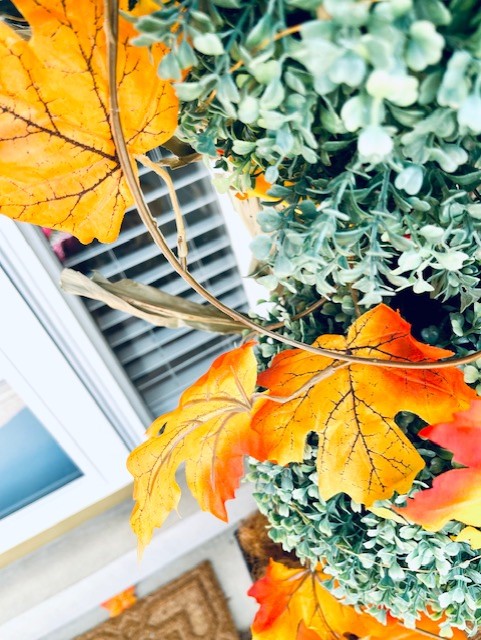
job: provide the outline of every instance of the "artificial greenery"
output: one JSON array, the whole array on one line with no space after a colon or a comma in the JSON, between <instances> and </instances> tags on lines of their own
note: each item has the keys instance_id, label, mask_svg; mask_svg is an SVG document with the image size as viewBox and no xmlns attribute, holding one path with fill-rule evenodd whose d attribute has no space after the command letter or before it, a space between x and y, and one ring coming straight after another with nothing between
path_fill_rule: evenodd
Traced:
<instances>
[{"instance_id":1,"label":"artificial greenery","mask_svg":"<svg viewBox=\"0 0 481 640\"><path fill-rule=\"evenodd\" d=\"M369 307L400 289L412 287L416 293L428 291L443 299L459 296L458 311L480 299L479 274L481 207L471 195L480 181L481 86L481 26L476 0L388 0L374 3L351 0L280 0L241 2L237 0L188 0L163 2L158 11L137 21L138 44L149 45L160 40L172 49L159 68L160 76L178 79L177 91L182 101L181 132L199 152L221 156L217 165L227 170L224 182L241 190L248 190L259 172L274 184L269 193L278 198L279 207L266 207L258 219L265 234L255 239L252 250L273 269L260 280L272 290L280 283L293 292L302 284L313 285L322 296L332 296L339 285L349 285L360 292L360 303ZM181 69L190 68L183 82Z\"/></svg>"},{"instance_id":2,"label":"artificial greenery","mask_svg":"<svg viewBox=\"0 0 481 640\"><path fill-rule=\"evenodd\" d=\"M343 492L325 502L319 496L316 466L317 449L314 443L307 447L305 462L282 467L268 462L251 461L248 479L255 484L255 497L260 510L268 517L271 526L269 534L273 541L280 543L288 551L294 551L301 560L314 566L319 562L323 563L325 573L333 577L323 585L346 603L361 606L381 621L385 621L388 611L409 627L414 627L419 612L427 613L435 619L445 616L439 632L449 638L452 627L474 633L481 622L481 558L467 543L452 540L464 526L459 523L451 522L437 533L428 532L419 526L380 517L353 502ZM428 485L434 476L451 467L451 455L428 442L417 442L419 450L427 465L418 477L411 492ZM419 420L410 414L398 415L398 422L407 428L414 442ZM394 503L403 504L406 496L396 496ZM381 506L389 504L386 500Z\"/></svg>"}]
</instances>

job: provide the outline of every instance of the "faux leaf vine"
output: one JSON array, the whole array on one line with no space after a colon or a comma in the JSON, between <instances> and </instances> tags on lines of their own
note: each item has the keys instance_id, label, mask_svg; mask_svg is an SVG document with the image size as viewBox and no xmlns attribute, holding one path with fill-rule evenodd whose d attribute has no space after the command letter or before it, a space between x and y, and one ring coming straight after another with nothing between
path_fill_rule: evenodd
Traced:
<instances>
[{"instance_id":1,"label":"faux leaf vine","mask_svg":"<svg viewBox=\"0 0 481 640\"><path fill-rule=\"evenodd\" d=\"M262 435L270 459L282 464L303 459L306 436L312 431L319 435L318 475L321 497L327 499L339 492L339 486L357 502L369 505L378 500L390 497L396 489L401 494L408 489L424 464L413 446L395 423L394 418L399 411L412 411L428 421L431 416L452 415L458 406L466 407L475 394L464 382L461 373L457 369L411 371L378 367L368 371L361 363L343 367L330 360L297 350L287 350L275 357L271 366L259 376L259 384L269 390L268 396L277 397L265 403L253 417L253 426ZM420 343L411 336L409 325L394 311L384 305L380 305L359 318L350 328L347 336L321 336L314 344L363 356L388 360L433 361L449 355L447 351Z\"/></svg>"}]
</instances>

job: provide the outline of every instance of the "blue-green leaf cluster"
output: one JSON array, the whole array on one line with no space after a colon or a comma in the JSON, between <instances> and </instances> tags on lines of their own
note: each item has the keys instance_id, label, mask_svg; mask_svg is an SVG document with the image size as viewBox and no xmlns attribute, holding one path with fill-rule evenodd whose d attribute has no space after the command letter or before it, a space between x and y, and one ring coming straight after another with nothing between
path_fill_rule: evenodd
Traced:
<instances>
[{"instance_id":1,"label":"blue-green leaf cluster","mask_svg":"<svg viewBox=\"0 0 481 640\"><path fill-rule=\"evenodd\" d=\"M180 132L200 152L220 158L217 165L229 171L231 185L246 192L260 171L273 186L270 193L277 198L277 206L266 208L259 221L267 238L252 247L270 271L264 283L274 290L280 283L292 292L302 285L314 286L320 295L331 297L340 285L357 290L360 304L369 307L405 288L446 300L459 294L458 309L463 310L479 299L481 207L473 194L481 179L481 15L475 0L383 0L371 3L352 0L165 0L154 14L138 19L138 45L161 41L171 49L162 61L159 74L174 79L181 102Z\"/></svg>"}]
</instances>

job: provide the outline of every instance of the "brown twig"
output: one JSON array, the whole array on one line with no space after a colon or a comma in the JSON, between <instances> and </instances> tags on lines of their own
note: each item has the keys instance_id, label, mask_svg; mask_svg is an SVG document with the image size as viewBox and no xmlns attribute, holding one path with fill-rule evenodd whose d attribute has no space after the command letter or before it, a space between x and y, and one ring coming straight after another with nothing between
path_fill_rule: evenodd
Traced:
<instances>
[{"instance_id":1,"label":"brown twig","mask_svg":"<svg viewBox=\"0 0 481 640\"><path fill-rule=\"evenodd\" d=\"M276 42L282 39L287 36L300 32L302 25L298 24L285 29L276 34L273 39L266 39L259 44L254 50L255 53L259 53L268 46L272 42ZM233 73L243 66L245 62L243 59L239 59L235 64L230 67L229 73Z\"/></svg>"},{"instance_id":2,"label":"brown twig","mask_svg":"<svg viewBox=\"0 0 481 640\"><path fill-rule=\"evenodd\" d=\"M116 73L117 61L118 0L105 0L105 31L107 39L107 49L110 111L112 134L121 166L127 183L130 189L140 216L156 244L174 270L202 297L228 316L237 321L243 323L245 327L295 348L335 360L368 366L378 366L386 368L409 369L440 369L468 363L481 357L481 350L467 356L451 358L434 362L419 362L373 359L313 346L278 334L257 324L249 318L225 305L202 286L190 273L183 269L180 263L168 245L148 207L134 173L121 124L119 110Z\"/></svg>"},{"instance_id":3,"label":"brown twig","mask_svg":"<svg viewBox=\"0 0 481 640\"><path fill-rule=\"evenodd\" d=\"M325 298L321 298L315 302L302 311L296 314L290 318L290 321L295 321L301 319L306 316L309 315L319 308L322 307L327 300ZM264 327L272 331L285 327L285 321L280 321L278 322L269 324Z\"/></svg>"},{"instance_id":4,"label":"brown twig","mask_svg":"<svg viewBox=\"0 0 481 640\"><path fill-rule=\"evenodd\" d=\"M187 268L187 263L188 249L186 233L183 216L177 196L174 184L168 172L162 167L152 161L145 155L136 155L134 158L145 166L155 172L158 176L162 178L167 186L175 217L177 232L177 251L181 266L185 271Z\"/></svg>"}]
</instances>

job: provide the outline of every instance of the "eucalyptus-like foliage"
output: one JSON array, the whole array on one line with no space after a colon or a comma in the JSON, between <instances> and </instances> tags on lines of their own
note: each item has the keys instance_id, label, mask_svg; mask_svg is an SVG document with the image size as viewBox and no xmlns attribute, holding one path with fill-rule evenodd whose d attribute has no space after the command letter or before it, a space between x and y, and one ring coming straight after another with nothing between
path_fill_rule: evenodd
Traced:
<instances>
[{"instance_id":1,"label":"eucalyptus-like foliage","mask_svg":"<svg viewBox=\"0 0 481 640\"><path fill-rule=\"evenodd\" d=\"M426 613L436 620L446 614L440 630L448 638L451 626L470 632L481 623L481 563L478 552L467 544L452 540L464 526L459 523L451 523L438 533L431 533L416 525L399 522L376 515L353 502L343 492L325 502L319 496L316 466L317 448L314 444L306 448L306 458L302 464L291 464L284 467L269 463L252 461L248 479L255 483L255 497L260 510L268 517L270 524L269 536L289 551L294 551L302 562L313 565L320 561L325 564L324 572L333 577L323 585L345 603L366 607L370 614L384 622L388 611L409 626L414 626L418 612ZM451 467L449 454L427 443L418 448L426 462L426 467L416 481L413 491L425 485L443 470ZM410 425L411 434L419 421L409 414L400 415L400 424ZM394 501L401 505L406 497L398 496ZM390 506L387 500L379 506Z\"/></svg>"},{"instance_id":2,"label":"eucalyptus-like foliage","mask_svg":"<svg viewBox=\"0 0 481 640\"><path fill-rule=\"evenodd\" d=\"M272 269L259 280L272 290L280 283L293 292L302 284L313 285L322 296L332 296L339 285L349 285L360 292L360 304L370 307L400 289L412 287L415 293L428 292L445 300L459 294L458 311L480 299L479 275L481 208L472 194L481 179L481 32L476 0L386 0L372 3L353 0L188 0L163 2L158 11L137 21L139 46L161 41L172 49L159 66L160 76L179 80L176 88L182 104L180 125L184 136L198 151L220 157L218 165L229 172L218 185L247 191L257 173L263 173L280 207L266 207L259 219L264 234L253 242L254 253Z\"/></svg>"}]
</instances>

